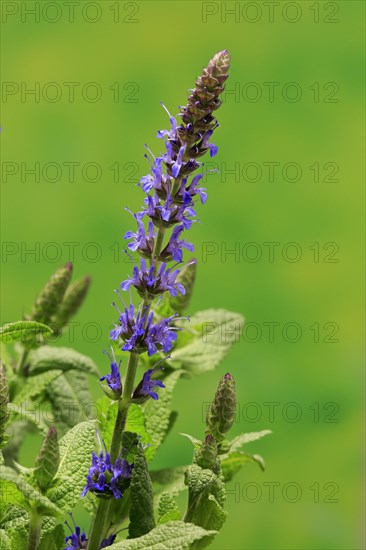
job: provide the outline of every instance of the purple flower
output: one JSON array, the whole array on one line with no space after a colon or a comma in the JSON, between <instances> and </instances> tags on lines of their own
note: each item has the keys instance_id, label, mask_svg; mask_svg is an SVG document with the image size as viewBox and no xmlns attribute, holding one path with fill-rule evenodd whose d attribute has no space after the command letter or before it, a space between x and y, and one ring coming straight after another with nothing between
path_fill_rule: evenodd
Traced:
<instances>
[{"instance_id":1,"label":"purple flower","mask_svg":"<svg viewBox=\"0 0 366 550\"><path fill-rule=\"evenodd\" d=\"M112 346L111 345L112 358L105 349L104 352L109 358L110 360L111 373L103 376L100 379L100 381L107 380L108 387L119 396L122 394L122 386L120 374L120 369L121 361L117 364Z\"/></svg>"},{"instance_id":2,"label":"purple flower","mask_svg":"<svg viewBox=\"0 0 366 550\"><path fill-rule=\"evenodd\" d=\"M126 342L122 348L123 351L134 351L141 353L147 350L150 357L160 349L167 353L171 350L174 342L177 338L176 331L181 330L181 328L171 326L171 324L176 317L176 314L164 319L157 323L153 323L154 314L153 310L147 317L139 311L135 317L132 303L129 308L125 307L123 314L120 310L119 324L109 333L112 340L116 341L120 338Z\"/></svg>"},{"instance_id":3,"label":"purple flower","mask_svg":"<svg viewBox=\"0 0 366 550\"><path fill-rule=\"evenodd\" d=\"M180 272L179 268L173 271L172 268L167 268L166 263L162 263L157 273L156 274L154 265L148 268L145 259L142 257L139 269L136 265L133 270L133 276L124 281L120 285L121 289L125 291L129 289L131 285L134 286L141 297L153 297L163 293L168 290L173 297L177 296L178 292L184 295L185 293L185 289L183 285L175 280Z\"/></svg>"},{"instance_id":4,"label":"purple flower","mask_svg":"<svg viewBox=\"0 0 366 550\"><path fill-rule=\"evenodd\" d=\"M135 390L133 394L133 398L136 399L144 398L149 396L155 400L159 399L158 398L158 394L153 390L155 386L165 388L165 386L161 380L152 380L151 378L156 369L152 368L144 373L142 381L138 385Z\"/></svg>"},{"instance_id":5,"label":"purple flower","mask_svg":"<svg viewBox=\"0 0 366 550\"><path fill-rule=\"evenodd\" d=\"M174 163L171 168L173 178L177 178L181 169L183 163L183 159L186 148L186 144L185 144L180 147L180 148L176 159Z\"/></svg>"},{"instance_id":6,"label":"purple flower","mask_svg":"<svg viewBox=\"0 0 366 550\"><path fill-rule=\"evenodd\" d=\"M177 262L181 262L183 258L183 253L182 249L184 248L190 251L194 251L194 245L183 239L179 240L179 236L180 236L184 229L184 225L179 225L174 228L169 242L160 255L160 259L163 261L168 261L172 259Z\"/></svg>"},{"instance_id":7,"label":"purple flower","mask_svg":"<svg viewBox=\"0 0 366 550\"><path fill-rule=\"evenodd\" d=\"M172 140L175 136L177 128L177 123L176 118L171 115L168 110L162 102L161 104L162 106L167 113L169 117L171 125L171 130L162 130L158 131L156 138L163 138L167 135Z\"/></svg>"},{"instance_id":8,"label":"purple flower","mask_svg":"<svg viewBox=\"0 0 366 550\"><path fill-rule=\"evenodd\" d=\"M74 531L67 522L65 522L71 533L71 535L65 538L65 542L69 545L63 550L73 550L86 549L88 540L86 536L85 532L81 532L81 527L76 526L75 522L71 513L70 514L73 523Z\"/></svg>"},{"instance_id":9,"label":"purple flower","mask_svg":"<svg viewBox=\"0 0 366 550\"><path fill-rule=\"evenodd\" d=\"M155 235L154 226L153 222L149 222L148 230L147 234L144 225L140 218L145 214L143 213L139 213L137 214L133 214L137 222L138 228L135 234L131 231L127 231L124 236L125 239L134 239L128 246L129 250L133 251L137 251L143 256L150 258L152 255L154 248L154 243Z\"/></svg>"},{"instance_id":10,"label":"purple flower","mask_svg":"<svg viewBox=\"0 0 366 550\"><path fill-rule=\"evenodd\" d=\"M191 226L193 221L190 217L194 217L196 213L193 207L193 202L189 194L185 194L183 204L178 204L174 203L169 190L167 190L164 203L162 204L158 195L150 196L152 195L147 196L145 200L147 207L142 213L150 217L156 226L161 227L169 227L176 224L181 223L183 224L185 229L189 229Z\"/></svg>"},{"instance_id":11,"label":"purple flower","mask_svg":"<svg viewBox=\"0 0 366 550\"><path fill-rule=\"evenodd\" d=\"M112 545L115 540L117 535L115 534L113 534L111 535L102 541L100 548L102 549Z\"/></svg>"},{"instance_id":12,"label":"purple flower","mask_svg":"<svg viewBox=\"0 0 366 550\"><path fill-rule=\"evenodd\" d=\"M111 463L110 455L105 448L105 453L101 450L99 456L94 452L92 452L92 461L87 478L87 483L82 492L84 498L88 491L94 492L98 496L102 496L106 498L114 497L116 499L121 498L123 489L125 485L124 481L128 479L132 476L133 465L129 464L125 459L118 457L114 464Z\"/></svg>"}]
</instances>

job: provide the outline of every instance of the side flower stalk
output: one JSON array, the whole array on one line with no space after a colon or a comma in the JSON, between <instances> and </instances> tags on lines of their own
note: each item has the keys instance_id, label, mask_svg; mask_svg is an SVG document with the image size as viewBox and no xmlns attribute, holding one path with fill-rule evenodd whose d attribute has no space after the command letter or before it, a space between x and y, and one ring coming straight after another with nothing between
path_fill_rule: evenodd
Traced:
<instances>
[{"instance_id":1,"label":"side flower stalk","mask_svg":"<svg viewBox=\"0 0 366 550\"><path fill-rule=\"evenodd\" d=\"M111 339L124 351L128 351L130 356L123 384L121 379L120 366L114 356L110 357L111 372L101 378L105 387L105 393L118 402L118 410L110 449L102 451L98 457L94 452L84 495L90 490L100 498L87 546L88 550L99 550L105 542L109 526L107 522L110 500L122 498L124 484L131 475L133 466L121 458L122 436L131 402L141 403L150 398L157 400L159 395L155 390L164 387L164 383L155 376L161 367L147 370L137 385L135 381L140 354L146 352L150 356L160 353L168 354L173 347L180 329L174 325L179 313L157 321L153 304L154 300L159 301L164 293L168 292L175 298L187 294L181 276L184 249L193 252L194 246L183 236L196 220L195 202L198 197L202 205L207 199L206 190L199 185L203 176L203 163L197 160L208 152L212 158L217 154L219 148L210 140L218 124L213 114L221 104L219 96L223 92L230 61L227 50L223 50L215 55L196 82L195 88L190 93L187 105L180 109L180 122L163 106L169 117L170 128L157 132L157 137L164 141L164 153L155 157L148 147L145 156L150 164L150 173L142 178L139 184L145 195L143 208L138 212L132 213L137 228L123 235L129 242L126 248L141 255L140 263L134 266L132 275L123 281L116 292L121 305L113 304L118 312L118 318L110 334ZM133 286L142 300L137 308L131 303L126 304L122 293L129 291ZM73 536L75 541L86 545L86 535L79 530Z\"/></svg>"}]
</instances>

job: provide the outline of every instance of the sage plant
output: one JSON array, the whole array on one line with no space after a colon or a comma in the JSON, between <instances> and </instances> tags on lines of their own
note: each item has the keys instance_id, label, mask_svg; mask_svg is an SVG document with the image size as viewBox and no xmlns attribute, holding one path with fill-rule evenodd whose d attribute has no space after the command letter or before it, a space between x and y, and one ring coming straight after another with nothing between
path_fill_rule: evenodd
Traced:
<instances>
[{"instance_id":1,"label":"sage plant","mask_svg":"<svg viewBox=\"0 0 366 550\"><path fill-rule=\"evenodd\" d=\"M225 355L233 341L222 339L213 330L208 340L202 338L208 323L232 334L233 325L242 326L242 316L220 309L201 312L189 317L185 314L192 294L196 275L196 261L184 259L184 254L195 250L186 233L197 219L196 208L207 201L207 191L201 185L205 170L201 157L216 156L219 148L211 141L218 124L214 114L221 104L220 96L228 76L230 60L228 52L224 49L214 56L198 78L185 106L175 118L164 105L170 128L157 132L164 151L156 157L146 145L150 172L139 182L144 198L141 210L131 213L134 227L125 233L128 254L137 257L131 274L119 284L113 305L116 311L115 323L110 333L110 351L105 350L110 369L101 377L93 361L73 350L51 346L51 333L60 335L85 298L91 279L84 278L71 285L72 265L68 264L54 275L41 293L30 316L22 321L2 326L1 336L3 343L17 342L13 355L6 356L0 371L0 427L2 510L0 521L0 542L5 550L81 549L96 550L103 548L123 549L159 547L200 548L208 545L225 521L225 481L230 480L245 462L251 460L264 467L263 458L240 451L242 445L266 435L268 431L239 435L230 442L225 438L235 420L236 394L234 377L228 372L222 377L207 414L203 440L187 435L194 447L193 465L155 471L147 465L172 428L176 415L170 408L173 387L183 375L192 376L213 369ZM19 442L12 443L9 433L21 435L31 422L30 417L22 418L22 404L49 404L55 414L67 395L67 385L86 383L86 375L98 375L105 396L97 402L97 417L74 422L64 413L50 422L35 422L45 436L33 469L17 464ZM78 527L71 512L80 501L91 515L91 529ZM175 501L175 495L188 488L187 510L183 514ZM70 513L66 533L61 522ZM18 498L5 498L11 489ZM19 529L27 535L19 539Z\"/></svg>"}]
</instances>

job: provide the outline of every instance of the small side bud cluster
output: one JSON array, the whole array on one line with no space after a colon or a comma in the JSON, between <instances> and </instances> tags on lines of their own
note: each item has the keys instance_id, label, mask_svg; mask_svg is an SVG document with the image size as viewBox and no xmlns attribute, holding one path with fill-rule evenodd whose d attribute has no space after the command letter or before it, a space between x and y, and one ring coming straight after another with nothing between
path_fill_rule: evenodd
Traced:
<instances>
[{"instance_id":1,"label":"small side bud cluster","mask_svg":"<svg viewBox=\"0 0 366 550\"><path fill-rule=\"evenodd\" d=\"M56 314L52 320L52 322L55 326L54 331L56 334L60 333L62 328L77 312L86 298L90 285L91 279L88 275L79 279L69 286L66 291L62 302Z\"/></svg>"},{"instance_id":2,"label":"small side bud cluster","mask_svg":"<svg viewBox=\"0 0 366 550\"><path fill-rule=\"evenodd\" d=\"M55 272L42 290L34 306L32 316L32 320L46 324L50 322L54 314L57 312L58 308L62 301L67 288L71 279L73 267L71 263L67 263L67 264Z\"/></svg>"},{"instance_id":3,"label":"small side bud cluster","mask_svg":"<svg viewBox=\"0 0 366 550\"><path fill-rule=\"evenodd\" d=\"M217 443L214 437L210 434L207 434L200 448L196 454L196 461L199 466L204 469L210 469L216 471L218 467L217 460L218 452L218 448Z\"/></svg>"},{"instance_id":4,"label":"small side bud cluster","mask_svg":"<svg viewBox=\"0 0 366 550\"><path fill-rule=\"evenodd\" d=\"M8 412L7 408L9 400L9 390L6 376L4 366L0 364L0 448L2 447L2 443L4 443L4 435L6 426L8 419Z\"/></svg>"},{"instance_id":5,"label":"small side bud cluster","mask_svg":"<svg viewBox=\"0 0 366 550\"><path fill-rule=\"evenodd\" d=\"M56 427L51 427L48 432L44 440L36 460L35 469L34 473L39 487L44 491L49 485L55 476L59 467L60 457L57 433Z\"/></svg>"},{"instance_id":6,"label":"small side bud cluster","mask_svg":"<svg viewBox=\"0 0 366 550\"><path fill-rule=\"evenodd\" d=\"M234 378L227 372L220 381L217 391L208 411L206 419L206 434L210 434L214 436L217 442L220 443L225 439L225 436L232 426L234 421L236 409L236 395Z\"/></svg>"},{"instance_id":7,"label":"small side bud cluster","mask_svg":"<svg viewBox=\"0 0 366 550\"><path fill-rule=\"evenodd\" d=\"M70 285L74 265L70 262L57 270L51 277L42 290L35 303L32 313L29 318L34 321L50 325L55 336L61 334L62 329L77 312L84 301L88 292L91 281L90 277L86 276L79 279ZM30 346L34 345L36 341L31 341Z\"/></svg>"}]
</instances>

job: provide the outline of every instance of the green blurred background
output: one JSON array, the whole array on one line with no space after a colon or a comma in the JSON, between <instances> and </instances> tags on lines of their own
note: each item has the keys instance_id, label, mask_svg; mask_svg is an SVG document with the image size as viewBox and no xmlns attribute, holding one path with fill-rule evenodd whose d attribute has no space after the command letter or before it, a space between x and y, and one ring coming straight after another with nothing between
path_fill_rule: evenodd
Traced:
<instances>
[{"instance_id":1,"label":"green blurred background","mask_svg":"<svg viewBox=\"0 0 366 550\"><path fill-rule=\"evenodd\" d=\"M360 1L322 2L108 2L77 2L73 18L63 2L39 2L40 16L27 14L35 2L3 2L2 75L4 83L2 127L2 321L13 321L29 310L38 291L57 266L73 258L77 277L88 272L94 280L88 300L78 317L73 337L65 336L62 342L94 357L103 372L107 368L101 353L107 342L108 328L114 320L113 291L132 267L117 251L123 247L123 233L134 224L124 207L138 208L143 196L134 183L149 170L143 156L145 142L158 154L162 144L153 138L157 130L168 125L160 100L175 114L203 66L215 52L226 47L232 55L232 69L224 104L217 115L221 125L215 137L221 174L210 175L208 203L198 208L201 221L190 233L200 264L192 311L219 306L243 313L250 325L219 370L181 383L175 390L174 406L180 413L176 426L154 463L155 468L189 463L192 449L178 432L203 433L202 409L212 396L219 377L229 369L237 380L239 407L233 434L270 428L274 434L247 448L266 457L266 473L249 464L228 487L229 519L211 547L217 549L361 549L363 508L363 280L363 33L364 3ZM23 454L23 462L31 462L37 448L33 439ZM87 529L87 518L80 510L75 519ZM40 178L25 172L39 162ZM75 178L69 176L68 166L75 161ZM68 243L76 243L74 257L70 257ZM266 243L275 243L273 258ZM273 339L267 323L275 323ZM40 86L35 95L23 93ZM275 163L272 179L268 163ZM74 102L68 95L74 85ZM235 248L237 256L225 253ZM94 396L101 396L95 384Z\"/></svg>"}]
</instances>

